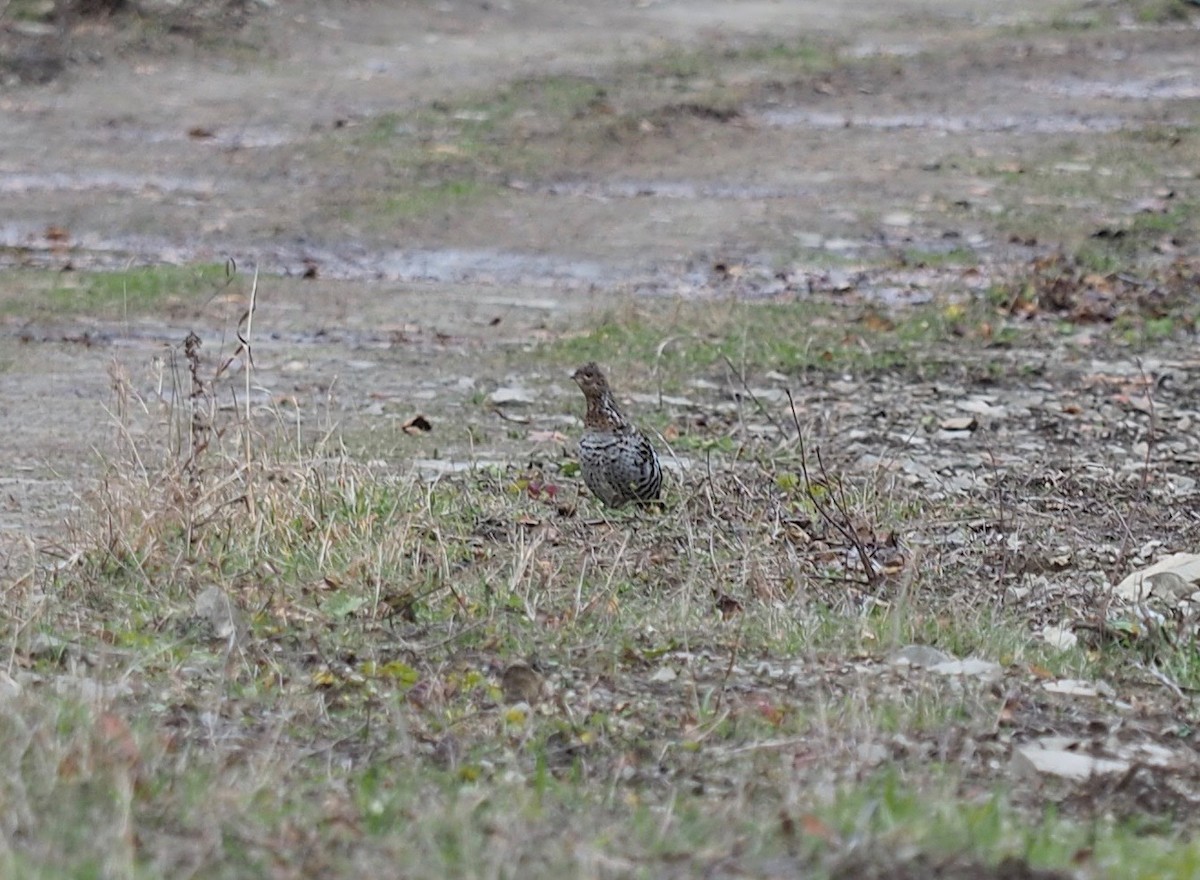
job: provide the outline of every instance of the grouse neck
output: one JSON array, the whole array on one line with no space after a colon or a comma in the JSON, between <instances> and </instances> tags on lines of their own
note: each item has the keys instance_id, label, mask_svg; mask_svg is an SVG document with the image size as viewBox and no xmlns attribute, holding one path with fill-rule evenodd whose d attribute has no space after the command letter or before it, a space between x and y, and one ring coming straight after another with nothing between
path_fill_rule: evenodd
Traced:
<instances>
[{"instance_id":1,"label":"grouse neck","mask_svg":"<svg viewBox=\"0 0 1200 880\"><path fill-rule=\"evenodd\" d=\"M590 428L614 430L624 428L628 424L616 404L610 390L606 389L600 392L588 396L588 406L585 418L585 425Z\"/></svg>"}]
</instances>

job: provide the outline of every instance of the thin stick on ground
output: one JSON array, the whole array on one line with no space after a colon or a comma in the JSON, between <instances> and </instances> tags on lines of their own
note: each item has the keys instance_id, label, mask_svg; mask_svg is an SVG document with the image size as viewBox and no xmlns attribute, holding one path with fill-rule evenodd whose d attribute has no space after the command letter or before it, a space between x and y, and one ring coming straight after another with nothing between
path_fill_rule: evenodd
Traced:
<instances>
[{"instance_id":1,"label":"thin stick on ground","mask_svg":"<svg viewBox=\"0 0 1200 880\"><path fill-rule=\"evenodd\" d=\"M779 433L781 437L786 437L786 432L783 427L761 401L748 384L743 373L737 369L729 357L723 353L722 357L729 368L737 378L743 389L766 419Z\"/></svg>"},{"instance_id":2,"label":"thin stick on ground","mask_svg":"<svg viewBox=\"0 0 1200 880\"><path fill-rule=\"evenodd\" d=\"M1141 492L1145 493L1148 488L1152 455L1158 430L1158 421L1154 403L1154 391L1156 383L1147 377L1141 358L1136 358L1135 362L1138 368L1146 400L1148 423L1146 435L1146 447L1139 487Z\"/></svg>"},{"instance_id":3,"label":"thin stick on ground","mask_svg":"<svg viewBox=\"0 0 1200 880\"><path fill-rule=\"evenodd\" d=\"M855 551L862 565L867 584L873 587L878 583L878 576L869 552L854 528L842 488L831 480L819 448L815 451L822 485L828 488L828 502L816 491L808 466L808 453L791 390L786 391L801 453L801 472L805 493L822 519L843 537Z\"/></svg>"}]
</instances>

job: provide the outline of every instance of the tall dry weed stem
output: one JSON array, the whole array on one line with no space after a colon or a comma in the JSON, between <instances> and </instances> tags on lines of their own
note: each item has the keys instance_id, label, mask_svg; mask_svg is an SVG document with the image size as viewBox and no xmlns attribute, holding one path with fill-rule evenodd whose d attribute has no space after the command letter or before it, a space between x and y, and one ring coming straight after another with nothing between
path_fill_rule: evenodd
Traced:
<instances>
[{"instance_id":1,"label":"tall dry weed stem","mask_svg":"<svg viewBox=\"0 0 1200 880\"><path fill-rule=\"evenodd\" d=\"M257 295L257 272L249 301L237 325L237 348L215 366L204 355L204 342L195 330L155 361L159 374L154 392L147 395L138 390L127 366L114 360L109 369L114 400L110 413L116 441L105 456L102 479L90 500L103 535L81 535L79 543L103 548L110 562L141 567L167 548L184 548L188 557L199 557L204 542L234 528L252 528L256 513L252 492L253 479L276 472L282 463L274 460L275 443L250 406L253 367L250 333ZM240 365L245 399L239 402L237 386L230 380ZM271 422L280 422L278 413L268 412ZM231 402L221 403L227 393Z\"/></svg>"}]
</instances>

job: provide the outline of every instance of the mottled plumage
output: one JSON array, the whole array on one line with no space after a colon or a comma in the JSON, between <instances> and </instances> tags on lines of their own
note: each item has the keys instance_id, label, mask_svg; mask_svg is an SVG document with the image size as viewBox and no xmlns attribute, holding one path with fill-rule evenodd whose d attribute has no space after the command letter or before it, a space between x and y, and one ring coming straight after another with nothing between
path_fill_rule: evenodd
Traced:
<instances>
[{"instance_id":1,"label":"mottled plumage","mask_svg":"<svg viewBox=\"0 0 1200 880\"><path fill-rule=\"evenodd\" d=\"M580 468L586 485L605 505L618 508L629 502L646 502L658 499L662 483L662 472L658 457L650 441L627 420L618 408L603 372L595 363L588 363L576 370L573 377L587 400L584 432L579 443Z\"/></svg>"}]
</instances>

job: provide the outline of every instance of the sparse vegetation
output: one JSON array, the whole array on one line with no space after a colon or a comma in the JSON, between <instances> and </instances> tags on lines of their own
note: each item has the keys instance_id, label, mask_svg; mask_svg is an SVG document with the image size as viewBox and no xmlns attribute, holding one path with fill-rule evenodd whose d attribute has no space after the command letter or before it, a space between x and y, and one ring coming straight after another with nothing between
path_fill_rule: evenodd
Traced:
<instances>
[{"instance_id":1,"label":"sparse vegetation","mask_svg":"<svg viewBox=\"0 0 1200 880\"><path fill-rule=\"evenodd\" d=\"M960 363L974 342L960 331L967 313L944 304L860 322L857 342L817 304L634 303L608 313L590 334L541 345L535 356L559 363L602 353L614 362L652 364L664 388L696 396L698 420L671 406L651 417L680 455L704 454L672 478L666 512L603 517L579 496L569 456L551 454L526 467L497 465L431 479L355 460L335 438L298 443L281 412L218 407L245 378L190 343L172 362L171 397L145 398L124 372L115 373L114 440L105 472L59 563L33 562L4 594L13 647L33 676L2 710L8 833L26 841L5 855L7 871L161 876L189 867L234 877L320 851L304 871L401 870L408 876L482 875L516 866L527 876L561 876L600 861L626 874L694 873L737 852L738 863L837 878L874 852L909 847L924 858L1065 868L1080 858L1123 875L1153 864L1154 876L1188 876L1200 853L1167 825L1130 824L1083 800L1059 808L1008 783L996 731L1023 725L1013 689L1063 730L1098 723L1102 715L1036 696L1039 677L1106 678L1122 689L1150 651L1164 678L1189 689L1200 682L1194 651L1182 642L1108 639L1095 651L1052 649L1032 636L1028 609L1007 598L1031 558L1054 553L1070 532L1103 533L1111 502L1025 537L1019 557L992 543L1045 501L1071 497L1067 485L1025 494L1004 487L933 501L884 465L864 466L839 449L840 426L817 416L812 390L790 406L742 381L775 370L810 378L817 369L865 381L903 376L913 352L949 346ZM1001 664L1005 687L888 665L892 651L913 643ZM717 369L747 397L731 411L688 383ZM970 322L1005 321L996 300ZM907 352L906 357L866 358L850 352ZM631 371L627 379L649 389L653 376ZM816 341L795 338L801 315ZM973 522L978 540L954 537ZM1103 480L1090 491L1125 493Z\"/></svg>"},{"instance_id":2,"label":"sparse vegetation","mask_svg":"<svg viewBox=\"0 0 1200 880\"><path fill-rule=\"evenodd\" d=\"M1200 874L1196 613L1175 596L1128 603L1113 585L1170 553L1200 549L1197 339L1200 329L1195 130L1150 102L1122 100L1117 124L1074 105L1043 133L1017 110L1050 107L1093 66L1114 78L1192 51L1187 36L1112 29L1110 20L1161 20L1160 3L1052 9L1056 31L988 27L974 11L883 27L854 10L853 39L728 36L705 26L678 43L627 29L643 10L590 10L622 43L592 58L592 35L564 22L552 66L522 56L456 93L430 58L448 52L459 73L482 58L509 57L531 5L400 4L420 22L407 32L361 26L390 5L286 7L286 33L321 32L271 74L280 128L258 143L193 99L146 154L192 163L202 184L178 195L125 173L65 195L34 172L15 180L0 294L0 354L7 453L0 495L0 612L9 662L0 671L0 877L756 877L989 879L1191 878ZM573 450L582 406L568 370L592 358L604 365L669 470L663 509L607 511L584 492ZM262 277L213 264L84 271L97 188L121 208L137 197L137 230L185 214L213 238L264 247ZM368 276L383 251L494 248L522 267L591 260L605 271L472 270L461 283L339 278L342 246ZM139 137L141 119L114 113L89 145L89 162ZM317 90L312 119L283 106ZM368 89L321 83L331 71Z\"/></svg>"}]
</instances>

